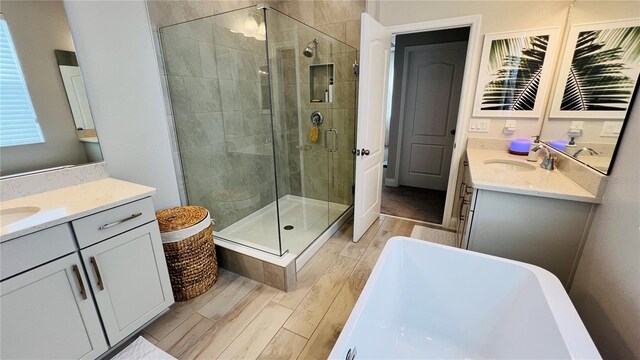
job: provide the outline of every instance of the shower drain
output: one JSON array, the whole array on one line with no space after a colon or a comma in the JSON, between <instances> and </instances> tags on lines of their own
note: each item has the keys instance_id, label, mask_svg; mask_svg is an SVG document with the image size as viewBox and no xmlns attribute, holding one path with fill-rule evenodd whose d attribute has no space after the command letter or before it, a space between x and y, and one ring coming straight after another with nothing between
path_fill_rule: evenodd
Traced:
<instances>
[{"instance_id":1,"label":"shower drain","mask_svg":"<svg viewBox=\"0 0 640 360\"><path fill-rule=\"evenodd\" d=\"M290 230L294 229L294 226L290 225L286 225L285 227L284 225L284 230Z\"/></svg>"}]
</instances>

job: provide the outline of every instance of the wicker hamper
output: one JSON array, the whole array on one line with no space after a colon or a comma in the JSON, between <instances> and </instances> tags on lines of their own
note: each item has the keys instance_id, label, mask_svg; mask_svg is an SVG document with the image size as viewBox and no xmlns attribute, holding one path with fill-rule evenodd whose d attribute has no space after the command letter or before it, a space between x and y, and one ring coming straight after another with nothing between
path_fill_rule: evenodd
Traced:
<instances>
[{"instance_id":1,"label":"wicker hamper","mask_svg":"<svg viewBox=\"0 0 640 360\"><path fill-rule=\"evenodd\" d=\"M216 282L218 275L218 268L213 237L213 228L208 211L202 207L192 206L181 206L160 211L156 213L160 230L174 297L176 301L183 301L191 299L205 292Z\"/></svg>"}]
</instances>

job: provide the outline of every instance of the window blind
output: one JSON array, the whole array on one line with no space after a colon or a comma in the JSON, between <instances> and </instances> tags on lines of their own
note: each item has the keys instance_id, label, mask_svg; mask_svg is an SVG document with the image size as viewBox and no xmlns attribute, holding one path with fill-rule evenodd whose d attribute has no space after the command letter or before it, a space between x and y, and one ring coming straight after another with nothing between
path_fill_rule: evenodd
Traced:
<instances>
[{"instance_id":1,"label":"window blind","mask_svg":"<svg viewBox=\"0 0 640 360\"><path fill-rule=\"evenodd\" d=\"M0 147L40 143L44 140L31 100L9 31L7 23L0 14Z\"/></svg>"}]
</instances>

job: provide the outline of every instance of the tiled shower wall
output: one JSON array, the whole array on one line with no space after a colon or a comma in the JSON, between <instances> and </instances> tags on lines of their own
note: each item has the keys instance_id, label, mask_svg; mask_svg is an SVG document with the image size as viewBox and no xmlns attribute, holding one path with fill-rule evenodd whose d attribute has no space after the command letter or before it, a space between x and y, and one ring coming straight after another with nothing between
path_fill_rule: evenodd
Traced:
<instances>
[{"instance_id":1,"label":"tiled shower wall","mask_svg":"<svg viewBox=\"0 0 640 360\"><path fill-rule=\"evenodd\" d=\"M350 150L354 147L356 88L356 78L351 69L357 57L355 49L276 12L271 12L269 18L269 32L270 58L272 69L279 81L274 81L274 117L286 119L285 127L290 176L290 193L299 196L350 205L354 202L352 195L354 158ZM311 103L310 65L333 64L333 74L324 74L322 83L316 84L323 92L328 86L329 77L334 79L334 101L330 103ZM320 135L316 144L309 141L309 133L313 125L310 119L312 111L320 111L324 116L324 121L320 126ZM301 51L313 38L318 40L316 55L311 58L302 56ZM334 145L334 135L330 133L327 144L332 148L338 148L337 152L325 152L325 129L336 128L339 134Z\"/></svg>"},{"instance_id":2,"label":"tiled shower wall","mask_svg":"<svg viewBox=\"0 0 640 360\"><path fill-rule=\"evenodd\" d=\"M217 23L213 17L198 20L161 29L161 38L178 142L190 204L204 206L213 213L218 231L276 200L273 162L272 135L267 78L257 70L266 68L266 54L265 43L230 31ZM261 18L261 11L253 10L256 19ZM244 11L240 15L243 20L250 13ZM288 183L282 177L281 181L284 187Z\"/></svg>"},{"instance_id":3,"label":"tiled shower wall","mask_svg":"<svg viewBox=\"0 0 640 360\"><path fill-rule=\"evenodd\" d=\"M270 6L304 23L314 27L358 49L360 38L360 14L365 11L366 4L364 0L346 0L342 1L322 0L285 1L281 0L265 1ZM172 108L168 95L167 76L165 66L160 49L158 28L162 27L255 5L256 1L227 1L223 0L205 1L148 0L147 3L151 25L156 43L156 52L160 68L165 97L166 110L168 115L170 133L175 133ZM178 180L183 205L186 204L186 191L183 181L182 174L178 174ZM286 181L279 182L278 186L288 186L287 181L291 182L290 189L294 190L297 184L295 175ZM174 160L178 165L179 159L178 147L174 135L172 142ZM343 113L348 118L352 109L334 109L331 113ZM346 142L347 132L341 138L341 142ZM346 162L340 162L336 165L346 167ZM295 167L290 167L288 171L296 171ZM349 191L340 191L344 196ZM181 171L179 165L176 170ZM303 178L298 177L301 183ZM297 190L291 193L298 194ZM335 194L332 198L338 198Z\"/></svg>"}]
</instances>

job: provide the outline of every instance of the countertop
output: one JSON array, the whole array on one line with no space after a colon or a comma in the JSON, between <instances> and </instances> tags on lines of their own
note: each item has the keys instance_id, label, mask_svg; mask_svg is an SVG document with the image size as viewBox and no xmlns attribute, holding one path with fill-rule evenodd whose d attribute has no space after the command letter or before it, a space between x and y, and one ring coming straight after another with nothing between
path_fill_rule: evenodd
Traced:
<instances>
[{"instance_id":1,"label":"countertop","mask_svg":"<svg viewBox=\"0 0 640 360\"><path fill-rule=\"evenodd\" d=\"M106 178L99 180L85 183L0 202L0 209L19 207L39 207L40 211L31 216L9 225L0 227L0 243L5 241L67 222L137 200L150 196L155 193L156 189L149 187L111 178Z\"/></svg>"},{"instance_id":2,"label":"countertop","mask_svg":"<svg viewBox=\"0 0 640 360\"><path fill-rule=\"evenodd\" d=\"M551 171L540 168L540 158L536 163L527 161L525 156L516 156L500 150L467 149L467 155L472 185L476 189L480 189L519 194L593 203L601 203L601 199L574 182L558 170ZM535 170L531 171L515 172L500 169L487 166L483 161L492 159L507 159L534 165Z\"/></svg>"}]
</instances>

